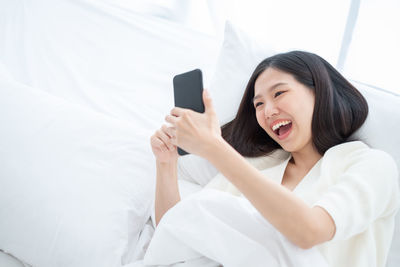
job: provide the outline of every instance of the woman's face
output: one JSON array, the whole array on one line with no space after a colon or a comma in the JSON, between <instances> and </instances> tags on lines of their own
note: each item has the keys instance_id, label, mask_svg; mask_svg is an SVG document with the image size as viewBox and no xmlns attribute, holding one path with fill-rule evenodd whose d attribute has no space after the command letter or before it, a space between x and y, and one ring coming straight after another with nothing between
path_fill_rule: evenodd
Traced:
<instances>
[{"instance_id":1,"label":"woman's face","mask_svg":"<svg viewBox=\"0 0 400 267\"><path fill-rule=\"evenodd\" d=\"M299 152L312 147L312 133L311 128L315 97L313 91L297 81L292 75L273 68L269 68L260 74L255 83L254 99L253 103L256 111L256 116L258 123L267 133L274 140L285 150L289 152Z\"/></svg>"}]
</instances>

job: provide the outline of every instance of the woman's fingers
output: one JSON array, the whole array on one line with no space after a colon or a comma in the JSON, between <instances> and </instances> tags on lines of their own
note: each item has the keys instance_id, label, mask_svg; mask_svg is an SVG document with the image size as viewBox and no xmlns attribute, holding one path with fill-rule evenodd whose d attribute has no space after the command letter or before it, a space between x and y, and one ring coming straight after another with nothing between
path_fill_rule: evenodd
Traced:
<instances>
[{"instance_id":1,"label":"woman's fingers","mask_svg":"<svg viewBox=\"0 0 400 267\"><path fill-rule=\"evenodd\" d=\"M172 124L172 125L176 125L177 121L178 121L178 117L170 115L168 115L165 117L165 121L166 121Z\"/></svg>"},{"instance_id":2,"label":"woman's fingers","mask_svg":"<svg viewBox=\"0 0 400 267\"><path fill-rule=\"evenodd\" d=\"M165 144L160 138L156 132L151 138L151 144L153 149L158 150L162 152L164 152L168 150L168 149Z\"/></svg>"},{"instance_id":3,"label":"woman's fingers","mask_svg":"<svg viewBox=\"0 0 400 267\"><path fill-rule=\"evenodd\" d=\"M174 147L171 141L172 141L171 139L173 138L173 134L169 128L165 125L163 125L161 129L157 131L157 135L159 138L165 145L168 149L169 150L173 150L174 148Z\"/></svg>"},{"instance_id":4,"label":"woman's fingers","mask_svg":"<svg viewBox=\"0 0 400 267\"><path fill-rule=\"evenodd\" d=\"M174 149L177 145L176 130L176 128L175 127L171 127L165 126L165 129L166 133L169 137L170 138L169 140L172 144Z\"/></svg>"},{"instance_id":5,"label":"woman's fingers","mask_svg":"<svg viewBox=\"0 0 400 267\"><path fill-rule=\"evenodd\" d=\"M173 138L175 134L174 135L174 131L172 131L172 127L168 127L167 125L162 125L161 129L169 138Z\"/></svg>"},{"instance_id":6,"label":"woman's fingers","mask_svg":"<svg viewBox=\"0 0 400 267\"><path fill-rule=\"evenodd\" d=\"M181 119L192 115L197 112L195 112L189 109L179 108L180 107L176 107L171 110L170 115L165 116L165 120L175 126L179 121Z\"/></svg>"},{"instance_id":7,"label":"woman's fingers","mask_svg":"<svg viewBox=\"0 0 400 267\"><path fill-rule=\"evenodd\" d=\"M213 104L209 91L206 89L204 89L203 92L203 100L205 108L205 113L215 113L214 106L213 108Z\"/></svg>"},{"instance_id":8,"label":"woman's fingers","mask_svg":"<svg viewBox=\"0 0 400 267\"><path fill-rule=\"evenodd\" d=\"M167 144L171 143L169 141L169 137L164 133L162 132L164 131L158 130L157 133L157 137L160 142L161 142L160 147L164 148L164 150L162 151L166 152L166 151L171 149L171 147Z\"/></svg>"},{"instance_id":9,"label":"woman's fingers","mask_svg":"<svg viewBox=\"0 0 400 267\"><path fill-rule=\"evenodd\" d=\"M188 111L188 109L186 109L178 107L174 107L171 111L170 114L176 117L182 116L184 113Z\"/></svg>"},{"instance_id":10,"label":"woman's fingers","mask_svg":"<svg viewBox=\"0 0 400 267\"><path fill-rule=\"evenodd\" d=\"M159 138L157 138L157 142L160 144L158 146L161 151L163 152L167 152L169 150L166 144Z\"/></svg>"}]
</instances>

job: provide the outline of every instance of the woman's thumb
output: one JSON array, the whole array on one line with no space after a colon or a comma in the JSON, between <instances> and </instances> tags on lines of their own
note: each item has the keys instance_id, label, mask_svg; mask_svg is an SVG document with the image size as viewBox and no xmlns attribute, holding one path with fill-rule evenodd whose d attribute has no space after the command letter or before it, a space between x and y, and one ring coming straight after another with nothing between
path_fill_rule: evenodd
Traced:
<instances>
[{"instance_id":1,"label":"woman's thumb","mask_svg":"<svg viewBox=\"0 0 400 267\"><path fill-rule=\"evenodd\" d=\"M206 112L214 111L213 105L212 104L212 100L208 90L206 89L204 89L203 92L203 100L205 108L205 112L208 113Z\"/></svg>"}]
</instances>

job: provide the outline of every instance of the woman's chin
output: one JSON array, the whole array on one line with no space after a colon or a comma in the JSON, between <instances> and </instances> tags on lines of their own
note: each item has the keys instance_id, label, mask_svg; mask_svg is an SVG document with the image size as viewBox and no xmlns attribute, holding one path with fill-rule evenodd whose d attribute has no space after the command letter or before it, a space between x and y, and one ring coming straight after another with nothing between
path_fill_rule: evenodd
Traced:
<instances>
[{"instance_id":1,"label":"woman's chin","mask_svg":"<svg viewBox=\"0 0 400 267\"><path fill-rule=\"evenodd\" d=\"M281 146L283 150L287 152L291 153L294 151L292 149L282 146Z\"/></svg>"},{"instance_id":2,"label":"woman's chin","mask_svg":"<svg viewBox=\"0 0 400 267\"><path fill-rule=\"evenodd\" d=\"M277 142L281 147L281 148L287 152L293 153L292 152L296 151L296 148L292 145L288 143L281 142Z\"/></svg>"}]
</instances>

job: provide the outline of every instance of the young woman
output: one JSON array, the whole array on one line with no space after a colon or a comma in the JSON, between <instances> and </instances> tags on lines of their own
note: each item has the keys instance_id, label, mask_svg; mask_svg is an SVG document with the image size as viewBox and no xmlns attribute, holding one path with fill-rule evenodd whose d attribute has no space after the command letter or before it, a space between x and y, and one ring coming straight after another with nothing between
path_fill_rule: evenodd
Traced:
<instances>
[{"instance_id":1,"label":"young woman","mask_svg":"<svg viewBox=\"0 0 400 267\"><path fill-rule=\"evenodd\" d=\"M216 167L220 172L255 208L267 221L292 243L298 247L308 249L317 246L330 266L384 266L390 246L394 225L394 216L397 210L399 195L397 166L387 153L370 148L360 141L349 140L353 133L363 125L368 113L367 101L348 81L327 62L315 54L299 51L292 51L267 58L257 66L249 81L236 116L232 121L220 128L211 100L205 89L204 94L205 113L201 114L186 109L174 108L166 118L170 126L164 125L150 139L157 166L157 178L155 212L157 225L168 210L180 201L177 180L177 146L206 159ZM289 153L279 163L282 172L269 173L270 177L253 166L245 157L266 157L282 149Z\"/></svg>"}]
</instances>

